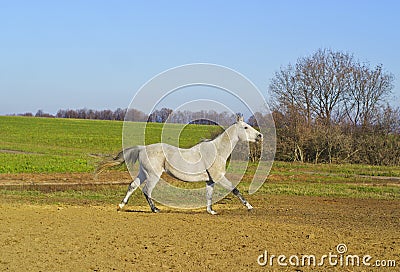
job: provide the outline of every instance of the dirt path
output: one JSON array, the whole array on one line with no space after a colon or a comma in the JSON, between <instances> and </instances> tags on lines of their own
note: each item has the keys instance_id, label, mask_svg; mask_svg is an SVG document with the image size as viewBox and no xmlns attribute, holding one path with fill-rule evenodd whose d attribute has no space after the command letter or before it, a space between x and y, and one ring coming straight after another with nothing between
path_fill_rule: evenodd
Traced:
<instances>
[{"instance_id":1,"label":"dirt path","mask_svg":"<svg viewBox=\"0 0 400 272\"><path fill-rule=\"evenodd\" d=\"M341 255L372 255L370 263L374 265L376 260L396 260L397 267L384 270L389 271L400 270L400 201L338 199L310 197L263 196L251 196L252 204L257 208L252 212L248 212L235 201L214 206L221 213L217 216L210 216L202 210L174 210L162 207L162 212L158 214L149 213L147 206L128 206L128 212L116 212L114 206L71 206L14 204L0 199L0 271L283 271L307 271L311 270L326 271L371 271L371 267L364 266L356 267L342 265L330 266L327 258L322 266L280 266L275 258L272 265L260 266L256 259L267 250L269 255L286 255L286 264L291 255L298 256L300 262L303 255L315 255L319 264L322 255L337 254L337 244L344 243L347 247L347 252Z\"/></svg>"}]
</instances>

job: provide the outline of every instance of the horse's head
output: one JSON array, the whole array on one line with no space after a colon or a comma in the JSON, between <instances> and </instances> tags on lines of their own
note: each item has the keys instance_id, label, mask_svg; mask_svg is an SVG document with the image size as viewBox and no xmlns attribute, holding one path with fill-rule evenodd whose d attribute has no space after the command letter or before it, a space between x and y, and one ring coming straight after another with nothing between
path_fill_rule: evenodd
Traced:
<instances>
[{"instance_id":1,"label":"horse's head","mask_svg":"<svg viewBox=\"0 0 400 272\"><path fill-rule=\"evenodd\" d=\"M238 115L237 120L235 126L236 126L239 140L242 141L254 142L258 142L262 141L263 137L263 135L258 131L243 121L243 117Z\"/></svg>"}]
</instances>

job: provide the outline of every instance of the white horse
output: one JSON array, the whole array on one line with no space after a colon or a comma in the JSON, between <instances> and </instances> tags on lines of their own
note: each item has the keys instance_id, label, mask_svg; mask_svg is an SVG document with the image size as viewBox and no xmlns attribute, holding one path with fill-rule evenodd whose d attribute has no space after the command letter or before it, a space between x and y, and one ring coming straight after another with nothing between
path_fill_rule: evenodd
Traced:
<instances>
[{"instance_id":1,"label":"white horse","mask_svg":"<svg viewBox=\"0 0 400 272\"><path fill-rule=\"evenodd\" d=\"M188 182L197 182L206 181L206 190L207 212L211 214L217 214L212 208L212 198L215 181L239 198L242 203L249 211L253 208L233 185L225 176L226 172L226 163L228 158L239 141L255 142L262 141L263 135L255 129L243 121L243 117L238 117L236 122L213 140L200 142L200 143L188 149L184 149L162 143L153 144L145 146L135 146L121 151L113 160L101 163L95 172L99 173L108 167L124 164L124 162L134 164L138 159L140 164L138 176L133 180L129 186L125 197L119 205L117 209L121 209L127 204L129 199L133 193L140 185L144 183L143 192L152 211L156 213L159 212L152 199L152 192L164 172L180 180Z\"/></svg>"}]
</instances>

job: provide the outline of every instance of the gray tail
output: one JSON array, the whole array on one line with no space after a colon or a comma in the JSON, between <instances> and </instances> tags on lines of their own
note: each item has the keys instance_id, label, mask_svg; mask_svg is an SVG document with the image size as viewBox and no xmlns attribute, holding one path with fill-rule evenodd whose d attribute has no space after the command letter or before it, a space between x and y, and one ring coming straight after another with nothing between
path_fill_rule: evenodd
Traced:
<instances>
[{"instance_id":1,"label":"gray tail","mask_svg":"<svg viewBox=\"0 0 400 272\"><path fill-rule=\"evenodd\" d=\"M95 177L96 177L106 169L109 168L116 166L119 166L125 163L125 157L127 161L128 162L133 164L137 161L139 154L140 150L142 149L141 146L135 146L133 147L127 148L121 151L112 159L103 161L104 162L99 163L99 164L95 171Z\"/></svg>"}]
</instances>

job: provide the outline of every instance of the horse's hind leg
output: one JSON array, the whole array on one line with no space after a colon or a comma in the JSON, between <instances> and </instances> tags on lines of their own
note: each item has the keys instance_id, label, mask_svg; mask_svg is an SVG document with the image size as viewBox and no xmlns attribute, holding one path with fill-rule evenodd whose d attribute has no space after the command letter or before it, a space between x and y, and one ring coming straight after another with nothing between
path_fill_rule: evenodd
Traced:
<instances>
[{"instance_id":1,"label":"horse's hind leg","mask_svg":"<svg viewBox=\"0 0 400 272\"><path fill-rule=\"evenodd\" d=\"M132 181L128 187L128 189L126 195L119 205L118 206L118 210L123 209L123 208L128 202L130 198L134 192L139 186L140 184L140 179L138 178L134 178L136 179Z\"/></svg>"},{"instance_id":2,"label":"horse's hind leg","mask_svg":"<svg viewBox=\"0 0 400 272\"><path fill-rule=\"evenodd\" d=\"M155 205L151 197L149 197L145 192L144 194L149 205L152 211L152 212L157 213L160 211Z\"/></svg>"},{"instance_id":3,"label":"horse's hind leg","mask_svg":"<svg viewBox=\"0 0 400 272\"><path fill-rule=\"evenodd\" d=\"M123 208L128 202L130 198L134 192L140 185L143 181L144 180L144 176L142 170L140 169L139 175L131 182L128 188L126 195L119 205L118 206L118 210L123 209Z\"/></svg>"},{"instance_id":4,"label":"horse's hind leg","mask_svg":"<svg viewBox=\"0 0 400 272\"><path fill-rule=\"evenodd\" d=\"M154 188L158 182L160 177L154 176L152 177L151 177L146 180L146 184L144 188L143 187L143 192L150 207L152 211L152 212L157 213L160 211L155 205L152 199L151 195Z\"/></svg>"},{"instance_id":5,"label":"horse's hind leg","mask_svg":"<svg viewBox=\"0 0 400 272\"><path fill-rule=\"evenodd\" d=\"M118 206L118 210L124 209L123 208L128 202L130 198L134 192L139 186L140 184L140 179L138 178L134 178L136 179L132 181L128 187L128 189L126 195L119 205Z\"/></svg>"}]
</instances>

